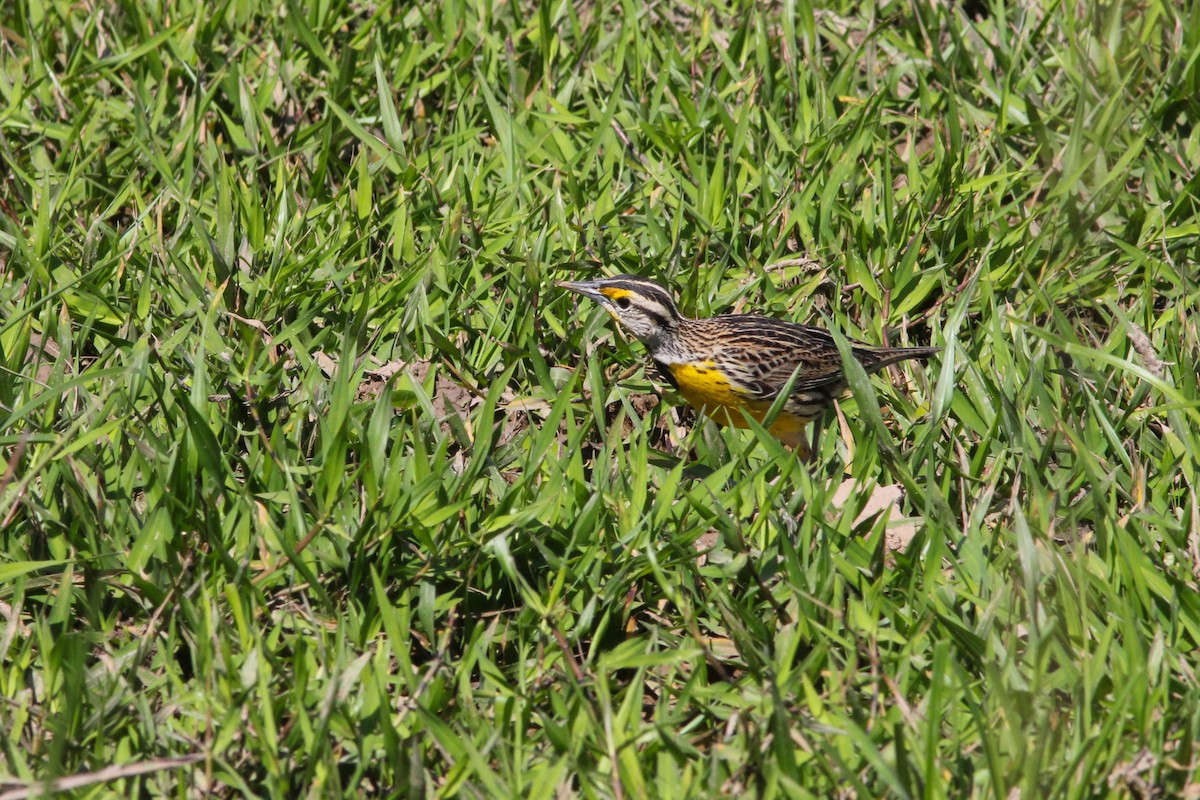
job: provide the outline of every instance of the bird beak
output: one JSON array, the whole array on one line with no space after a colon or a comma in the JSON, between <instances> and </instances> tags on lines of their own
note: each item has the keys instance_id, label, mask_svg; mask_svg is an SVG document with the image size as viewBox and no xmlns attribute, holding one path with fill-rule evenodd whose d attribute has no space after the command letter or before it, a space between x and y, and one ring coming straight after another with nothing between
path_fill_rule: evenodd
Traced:
<instances>
[{"instance_id":1,"label":"bird beak","mask_svg":"<svg viewBox=\"0 0 1200 800\"><path fill-rule=\"evenodd\" d=\"M596 283L587 281L579 282L560 281L555 283L555 286L584 295L605 304L608 298L600 292Z\"/></svg>"},{"instance_id":2,"label":"bird beak","mask_svg":"<svg viewBox=\"0 0 1200 800\"><path fill-rule=\"evenodd\" d=\"M614 307L612 299L600 291L599 282L586 281L580 282L558 281L555 285L583 295L597 302L614 320L621 322L621 319Z\"/></svg>"}]
</instances>

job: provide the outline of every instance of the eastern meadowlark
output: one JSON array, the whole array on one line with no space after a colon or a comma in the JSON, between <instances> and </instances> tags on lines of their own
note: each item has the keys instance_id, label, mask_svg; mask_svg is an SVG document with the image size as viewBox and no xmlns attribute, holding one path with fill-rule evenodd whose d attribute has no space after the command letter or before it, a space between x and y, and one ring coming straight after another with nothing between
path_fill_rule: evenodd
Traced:
<instances>
[{"instance_id":1,"label":"eastern meadowlark","mask_svg":"<svg viewBox=\"0 0 1200 800\"><path fill-rule=\"evenodd\" d=\"M811 455L803 434L808 423L818 418L847 387L841 360L832 334L820 328L757 315L727 315L695 320L682 316L669 292L654 282L630 274L596 280L555 284L597 301L615 319L646 346L660 373L693 407L721 424L747 428L746 414L761 423L795 372L790 395L768 430L807 459ZM901 360L927 358L941 350L935 347L882 348L851 340L854 355L869 374Z\"/></svg>"}]
</instances>

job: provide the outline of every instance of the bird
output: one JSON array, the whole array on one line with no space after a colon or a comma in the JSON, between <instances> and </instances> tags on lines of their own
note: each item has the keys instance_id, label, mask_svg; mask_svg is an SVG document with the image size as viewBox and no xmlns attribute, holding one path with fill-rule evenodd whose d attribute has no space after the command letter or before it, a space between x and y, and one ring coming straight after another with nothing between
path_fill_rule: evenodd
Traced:
<instances>
[{"instance_id":1,"label":"bird","mask_svg":"<svg viewBox=\"0 0 1200 800\"><path fill-rule=\"evenodd\" d=\"M762 423L778 397L791 380L790 393L768 430L807 461L813 454L804 436L807 425L818 418L848 388L841 358L832 334L825 329L761 315L733 314L696 319L683 316L670 292L656 282L638 276L624 274L588 281L559 281L555 285L594 300L646 347L661 376L693 407L719 424L740 428L748 428L747 415ZM941 351L938 347L879 348L857 340L850 340L853 354L867 373L877 372L889 365L908 359L924 360Z\"/></svg>"}]
</instances>

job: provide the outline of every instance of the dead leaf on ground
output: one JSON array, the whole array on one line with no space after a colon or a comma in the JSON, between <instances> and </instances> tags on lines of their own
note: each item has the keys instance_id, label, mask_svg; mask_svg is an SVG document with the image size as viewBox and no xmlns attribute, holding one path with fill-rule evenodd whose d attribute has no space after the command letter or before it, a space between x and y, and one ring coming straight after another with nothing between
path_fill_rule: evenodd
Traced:
<instances>
[{"instance_id":1,"label":"dead leaf on ground","mask_svg":"<svg viewBox=\"0 0 1200 800\"><path fill-rule=\"evenodd\" d=\"M335 360L323 351L319 350L313 353L313 358L319 368L326 377L332 377L336 372L338 364Z\"/></svg>"},{"instance_id":2,"label":"dead leaf on ground","mask_svg":"<svg viewBox=\"0 0 1200 800\"><path fill-rule=\"evenodd\" d=\"M364 376L356 390L356 400L362 402L375 400L398 374L405 373L413 384L425 384L432 368L435 374L430 400L438 417L441 430L449 436L452 432L445 419L452 414L460 417L469 433L471 429L471 411L484 401L479 393L461 384L431 361L421 359L410 362L391 360L375 368L364 370ZM497 420L503 414L503 424L494 444L501 446L509 443L534 424L533 417L548 412L551 404L536 397L517 398L510 390L505 390L497 410Z\"/></svg>"},{"instance_id":3,"label":"dead leaf on ground","mask_svg":"<svg viewBox=\"0 0 1200 800\"><path fill-rule=\"evenodd\" d=\"M406 362L399 360L393 360L383 364L376 368L365 370L365 374L372 377L385 380L393 376L405 368Z\"/></svg>"},{"instance_id":4,"label":"dead leaf on ground","mask_svg":"<svg viewBox=\"0 0 1200 800\"><path fill-rule=\"evenodd\" d=\"M465 420L469 417L469 410L483 401L470 391L439 371L435 378L435 385L433 399L435 409L442 415L457 414Z\"/></svg>"},{"instance_id":5,"label":"dead leaf on ground","mask_svg":"<svg viewBox=\"0 0 1200 800\"><path fill-rule=\"evenodd\" d=\"M920 519L912 520L904 517L900 509L904 496L903 488L896 484L875 486L862 509L854 520L854 527L867 520L883 515L887 526L885 533L885 547L888 552L902 552L906 550L919 529ZM835 491L830 501L834 509L841 509L856 492L862 491L862 486L855 479L847 479L841 483Z\"/></svg>"},{"instance_id":6,"label":"dead leaf on ground","mask_svg":"<svg viewBox=\"0 0 1200 800\"><path fill-rule=\"evenodd\" d=\"M356 390L356 401L360 402L373 400L377 398L391 379L408 365L405 361L397 360L392 360L374 369L368 369L364 371L364 376ZM426 361L421 380L429 367ZM414 375L414 380L418 380Z\"/></svg>"},{"instance_id":7,"label":"dead leaf on ground","mask_svg":"<svg viewBox=\"0 0 1200 800\"><path fill-rule=\"evenodd\" d=\"M712 551L720 539L720 533L714 529L710 529L696 539L693 543L693 547L699 554L697 558L697 564L703 566L707 563L709 551Z\"/></svg>"}]
</instances>

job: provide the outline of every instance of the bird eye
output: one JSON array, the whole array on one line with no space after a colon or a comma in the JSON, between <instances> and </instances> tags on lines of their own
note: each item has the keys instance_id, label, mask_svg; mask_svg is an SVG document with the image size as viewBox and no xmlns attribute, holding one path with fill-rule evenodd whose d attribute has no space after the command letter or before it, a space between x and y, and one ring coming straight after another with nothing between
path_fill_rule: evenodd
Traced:
<instances>
[{"instance_id":1,"label":"bird eye","mask_svg":"<svg viewBox=\"0 0 1200 800\"><path fill-rule=\"evenodd\" d=\"M629 309L632 305L631 300L627 297L622 297L616 300L616 304L620 309L625 310Z\"/></svg>"}]
</instances>

